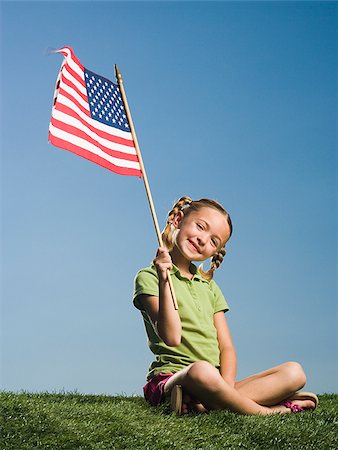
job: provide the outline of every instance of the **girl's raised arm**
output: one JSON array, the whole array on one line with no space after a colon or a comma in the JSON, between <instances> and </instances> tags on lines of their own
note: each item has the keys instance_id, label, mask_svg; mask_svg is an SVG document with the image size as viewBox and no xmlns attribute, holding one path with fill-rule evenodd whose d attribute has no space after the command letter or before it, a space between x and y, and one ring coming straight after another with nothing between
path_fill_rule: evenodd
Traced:
<instances>
[{"instance_id":1,"label":"girl's raised arm","mask_svg":"<svg viewBox=\"0 0 338 450\"><path fill-rule=\"evenodd\" d=\"M168 250L164 247L160 247L157 252L154 262L159 278L159 297L142 295L138 298L141 305L147 313L152 322L159 337L163 340L166 345L174 347L179 345L181 342L181 332L182 330L180 318L178 312L174 307L168 281L167 276L167 270L172 268L172 262Z\"/></svg>"}]
</instances>

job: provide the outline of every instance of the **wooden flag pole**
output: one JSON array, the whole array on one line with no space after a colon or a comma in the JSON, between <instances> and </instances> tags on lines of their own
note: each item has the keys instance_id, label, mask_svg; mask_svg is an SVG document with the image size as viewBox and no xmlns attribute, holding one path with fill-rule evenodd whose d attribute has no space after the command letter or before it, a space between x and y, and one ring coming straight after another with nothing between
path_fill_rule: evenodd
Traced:
<instances>
[{"instance_id":1,"label":"wooden flag pole","mask_svg":"<svg viewBox=\"0 0 338 450\"><path fill-rule=\"evenodd\" d=\"M162 248L163 244L162 237L158 223L157 217L152 198L151 192L142 158L137 138L132 119L127 100L123 85L123 81L122 76L116 64L115 65L115 71L116 77L120 90L125 109L134 143L139 162L146 191L156 232L159 244ZM175 293L170 274L170 272L168 269L167 274L170 289L175 309L178 310L178 306Z\"/></svg>"}]
</instances>

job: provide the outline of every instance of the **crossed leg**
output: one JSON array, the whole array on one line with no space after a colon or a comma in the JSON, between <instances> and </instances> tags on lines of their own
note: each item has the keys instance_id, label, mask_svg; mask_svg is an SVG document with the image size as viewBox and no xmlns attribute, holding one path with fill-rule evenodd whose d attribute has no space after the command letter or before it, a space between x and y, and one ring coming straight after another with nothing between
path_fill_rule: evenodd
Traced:
<instances>
[{"instance_id":1,"label":"crossed leg","mask_svg":"<svg viewBox=\"0 0 338 450\"><path fill-rule=\"evenodd\" d=\"M306 379L303 369L298 363L292 362L285 363L247 378L236 383L234 387L225 382L217 369L205 361L198 361L173 375L165 385L165 395L169 395L174 385L178 384L182 385L184 392L194 399L198 411L217 409L225 409L243 414L264 415L276 413L287 413L291 410L279 404L283 400L292 398L293 394L304 386ZM315 405L312 400L301 400L296 403L306 409L313 409Z\"/></svg>"}]
</instances>

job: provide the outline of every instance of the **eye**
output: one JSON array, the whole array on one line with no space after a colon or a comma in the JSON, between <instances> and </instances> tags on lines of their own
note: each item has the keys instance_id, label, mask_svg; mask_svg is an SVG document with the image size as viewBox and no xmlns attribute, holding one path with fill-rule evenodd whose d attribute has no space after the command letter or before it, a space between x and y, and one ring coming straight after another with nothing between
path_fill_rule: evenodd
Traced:
<instances>
[{"instance_id":1,"label":"eye","mask_svg":"<svg viewBox=\"0 0 338 450\"><path fill-rule=\"evenodd\" d=\"M198 229L203 230L204 228L202 224L198 223L196 223Z\"/></svg>"},{"instance_id":2,"label":"eye","mask_svg":"<svg viewBox=\"0 0 338 450\"><path fill-rule=\"evenodd\" d=\"M214 247L217 247L218 243L216 239L211 239L211 242Z\"/></svg>"}]
</instances>

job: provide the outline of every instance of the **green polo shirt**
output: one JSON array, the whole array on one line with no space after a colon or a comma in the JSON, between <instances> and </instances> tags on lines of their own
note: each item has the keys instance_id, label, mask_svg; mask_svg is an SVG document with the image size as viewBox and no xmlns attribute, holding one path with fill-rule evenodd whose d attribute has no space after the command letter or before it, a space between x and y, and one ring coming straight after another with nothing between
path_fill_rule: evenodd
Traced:
<instances>
[{"instance_id":1,"label":"green polo shirt","mask_svg":"<svg viewBox=\"0 0 338 450\"><path fill-rule=\"evenodd\" d=\"M180 346L174 347L167 346L156 333L150 319L138 301L138 296L142 294L159 297L159 289L158 276L155 268L153 264L149 267L142 269L136 274L133 301L135 307L141 310L148 339L148 344L150 349L157 358L150 364L147 380L160 373L174 373L195 362L201 360L207 361L219 369L220 355L216 329L212 318L216 312L229 310L228 305L220 289L213 280L209 282L203 278L196 266L193 265L194 276L191 280L181 275L179 269L173 265L171 276L177 299L179 313L182 326L182 334Z\"/></svg>"}]
</instances>

